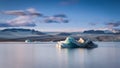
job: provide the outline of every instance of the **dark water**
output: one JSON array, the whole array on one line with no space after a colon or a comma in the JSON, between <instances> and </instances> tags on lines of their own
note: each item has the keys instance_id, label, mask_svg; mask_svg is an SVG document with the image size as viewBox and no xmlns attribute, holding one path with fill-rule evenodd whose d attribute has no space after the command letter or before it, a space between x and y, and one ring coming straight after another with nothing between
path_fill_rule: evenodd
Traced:
<instances>
[{"instance_id":1,"label":"dark water","mask_svg":"<svg viewBox=\"0 0 120 68\"><path fill-rule=\"evenodd\" d=\"M84 49L80 48L72 49L64 49L56 48L55 43L0 43L0 68L120 68L120 42L95 42L99 45L98 48L90 49Z\"/></svg>"}]
</instances>

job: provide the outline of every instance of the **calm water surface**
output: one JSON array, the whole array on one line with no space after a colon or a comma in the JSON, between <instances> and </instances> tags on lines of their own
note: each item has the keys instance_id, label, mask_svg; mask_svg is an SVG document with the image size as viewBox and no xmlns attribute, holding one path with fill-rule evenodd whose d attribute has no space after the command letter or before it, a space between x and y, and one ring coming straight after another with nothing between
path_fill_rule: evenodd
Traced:
<instances>
[{"instance_id":1,"label":"calm water surface","mask_svg":"<svg viewBox=\"0 0 120 68\"><path fill-rule=\"evenodd\" d=\"M120 68L120 42L95 42L99 45L98 48L90 49L74 48L76 49L64 49L56 48L56 43L21 43L9 42L5 43L1 42L0 45L0 68Z\"/></svg>"}]
</instances>

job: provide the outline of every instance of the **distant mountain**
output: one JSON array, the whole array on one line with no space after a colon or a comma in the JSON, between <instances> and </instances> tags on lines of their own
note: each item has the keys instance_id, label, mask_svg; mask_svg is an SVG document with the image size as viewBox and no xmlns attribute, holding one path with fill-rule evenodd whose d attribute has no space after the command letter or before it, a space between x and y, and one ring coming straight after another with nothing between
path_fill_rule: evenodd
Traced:
<instances>
[{"instance_id":1,"label":"distant mountain","mask_svg":"<svg viewBox=\"0 0 120 68\"><path fill-rule=\"evenodd\" d=\"M86 30L88 31L84 31L83 33L94 34L120 34L120 30Z\"/></svg>"},{"instance_id":2,"label":"distant mountain","mask_svg":"<svg viewBox=\"0 0 120 68\"><path fill-rule=\"evenodd\" d=\"M87 38L93 41L120 41L120 35L119 30L115 33L112 32L114 31L104 30L106 31L98 30L92 30L84 31L83 33L79 32L70 32L72 33L64 32L44 32L46 33L38 31L31 29L19 29L11 28L13 29L8 29L0 30L0 42L3 41L1 42L8 41L23 41L23 42L27 39L33 41L59 41L64 40L67 38L65 37L72 36L76 39L79 39L80 37Z\"/></svg>"},{"instance_id":3,"label":"distant mountain","mask_svg":"<svg viewBox=\"0 0 120 68\"><path fill-rule=\"evenodd\" d=\"M22 29L13 28L11 29L6 29L0 30L0 38L8 38L6 39L12 38L16 38L27 37L34 36L45 35L47 34L39 31L38 31L31 29L33 30L29 29L24 29L20 28Z\"/></svg>"},{"instance_id":4,"label":"distant mountain","mask_svg":"<svg viewBox=\"0 0 120 68\"><path fill-rule=\"evenodd\" d=\"M43 35L46 34L39 31L37 31L33 29L32 30L30 29L18 29L15 28L11 29L5 29L0 31L3 32L31 32L29 33L39 35Z\"/></svg>"},{"instance_id":5,"label":"distant mountain","mask_svg":"<svg viewBox=\"0 0 120 68\"><path fill-rule=\"evenodd\" d=\"M101 30L86 30L88 31L84 31L83 33L87 33L94 34L105 34L105 32Z\"/></svg>"},{"instance_id":6,"label":"distant mountain","mask_svg":"<svg viewBox=\"0 0 120 68\"><path fill-rule=\"evenodd\" d=\"M71 35L71 33L67 33L63 32L56 35L63 36L67 36Z\"/></svg>"}]
</instances>

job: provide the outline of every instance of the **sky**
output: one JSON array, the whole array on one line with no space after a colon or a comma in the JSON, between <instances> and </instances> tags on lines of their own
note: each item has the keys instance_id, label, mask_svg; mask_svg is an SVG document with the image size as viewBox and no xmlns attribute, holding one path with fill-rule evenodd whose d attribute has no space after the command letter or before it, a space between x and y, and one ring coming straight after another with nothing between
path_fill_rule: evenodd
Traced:
<instances>
[{"instance_id":1,"label":"sky","mask_svg":"<svg viewBox=\"0 0 120 68\"><path fill-rule=\"evenodd\" d=\"M33 29L41 31L53 31L72 32L88 30L107 30L116 29L120 29L120 0L0 0L0 29L9 28L26 28Z\"/></svg>"}]
</instances>

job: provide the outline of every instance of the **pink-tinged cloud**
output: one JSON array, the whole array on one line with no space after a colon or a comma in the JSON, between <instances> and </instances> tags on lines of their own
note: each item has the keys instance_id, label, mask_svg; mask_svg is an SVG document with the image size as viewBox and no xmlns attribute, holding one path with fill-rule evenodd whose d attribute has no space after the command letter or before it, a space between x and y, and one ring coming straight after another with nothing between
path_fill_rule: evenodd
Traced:
<instances>
[{"instance_id":1,"label":"pink-tinged cloud","mask_svg":"<svg viewBox=\"0 0 120 68\"><path fill-rule=\"evenodd\" d=\"M26 15L26 12L25 14L23 10L15 10L13 11L5 11L1 13L3 14L12 15L16 15L21 16Z\"/></svg>"},{"instance_id":2,"label":"pink-tinged cloud","mask_svg":"<svg viewBox=\"0 0 120 68\"><path fill-rule=\"evenodd\" d=\"M120 21L116 22L110 22L105 25L107 25L112 27L116 27L120 26Z\"/></svg>"},{"instance_id":3,"label":"pink-tinged cloud","mask_svg":"<svg viewBox=\"0 0 120 68\"><path fill-rule=\"evenodd\" d=\"M70 22L67 20L67 16L64 14L59 14L52 16L43 16L43 14L39 13L36 9L32 8L28 8L30 9L22 10L18 10L4 11L0 12L0 14L13 15L13 16L16 15L16 17L12 19L8 20L7 20L3 23L4 22L0 22L0 27L17 27L26 26L33 27L37 25L35 24L39 22L36 21L38 21L44 20L44 23L66 23ZM39 23L41 23L40 21ZM40 17L42 18L39 18Z\"/></svg>"},{"instance_id":4,"label":"pink-tinged cloud","mask_svg":"<svg viewBox=\"0 0 120 68\"><path fill-rule=\"evenodd\" d=\"M8 20L7 23L8 24L11 26L35 26L35 22L34 24L33 19L35 17L27 16L20 16L18 17L17 17L11 20Z\"/></svg>"},{"instance_id":5,"label":"pink-tinged cloud","mask_svg":"<svg viewBox=\"0 0 120 68\"><path fill-rule=\"evenodd\" d=\"M31 8L30 8L26 10L29 14L29 15L36 16L43 16L43 14L37 11L35 10L37 9Z\"/></svg>"},{"instance_id":6,"label":"pink-tinged cloud","mask_svg":"<svg viewBox=\"0 0 120 68\"><path fill-rule=\"evenodd\" d=\"M114 30L115 27L117 29L120 25L120 21L116 21L118 22L111 22L105 23L106 27L112 30Z\"/></svg>"},{"instance_id":7,"label":"pink-tinged cloud","mask_svg":"<svg viewBox=\"0 0 120 68\"><path fill-rule=\"evenodd\" d=\"M43 14L38 12L38 11L35 10L37 9L31 8L24 10L13 10L5 11L1 11L0 14L12 15L21 16L29 16L27 15L31 16L29 15L34 16L43 16Z\"/></svg>"}]
</instances>

